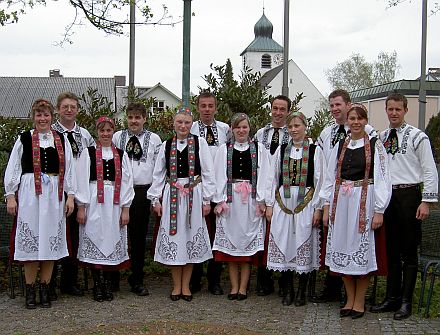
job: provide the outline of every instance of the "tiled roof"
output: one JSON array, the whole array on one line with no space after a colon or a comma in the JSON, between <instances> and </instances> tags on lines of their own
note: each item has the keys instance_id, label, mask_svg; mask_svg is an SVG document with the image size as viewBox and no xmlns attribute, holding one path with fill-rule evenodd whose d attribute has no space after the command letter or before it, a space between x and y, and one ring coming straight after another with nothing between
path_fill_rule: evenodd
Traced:
<instances>
[{"instance_id":1,"label":"tiled roof","mask_svg":"<svg viewBox=\"0 0 440 335\"><path fill-rule=\"evenodd\" d=\"M34 101L39 98L43 98L50 101L55 105L57 97L61 92L69 91L79 96L87 92L88 87L97 89L99 93L107 97L116 107L115 100L115 78L80 78L58 77L0 77L0 116L22 118L28 118L31 106Z\"/></svg>"},{"instance_id":2,"label":"tiled roof","mask_svg":"<svg viewBox=\"0 0 440 335\"><path fill-rule=\"evenodd\" d=\"M364 89L362 89L350 92L350 95L353 102L357 102L385 97L392 93L397 92L406 95L419 95L419 80L401 80L397 81ZM436 81L426 81L426 94L433 96L440 96L440 82Z\"/></svg>"}]
</instances>

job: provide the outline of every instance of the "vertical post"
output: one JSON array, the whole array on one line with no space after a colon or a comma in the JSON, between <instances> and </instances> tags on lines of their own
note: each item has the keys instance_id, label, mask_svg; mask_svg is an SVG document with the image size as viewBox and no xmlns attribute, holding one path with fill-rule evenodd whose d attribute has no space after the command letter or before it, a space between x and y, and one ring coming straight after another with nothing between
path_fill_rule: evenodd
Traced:
<instances>
[{"instance_id":1,"label":"vertical post","mask_svg":"<svg viewBox=\"0 0 440 335\"><path fill-rule=\"evenodd\" d=\"M134 82L135 60L135 21L136 23L135 16L135 0L130 0L130 29L129 52L129 78L128 99L129 101L133 100L135 94L134 91Z\"/></svg>"},{"instance_id":2,"label":"vertical post","mask_svg":"<svg viewBox=\"0 0 440 335\"><path fill-rule=\"evenodd\" d=\"M184 2L183 28L183 57L182 80L182 101L184 107L189 107L190 89L190 54L191 32L191 0L183 0Z\"/></svg>"},{"instance_id":3,"label":"vertical post","mask_svg":"<svg viewBox=\"0 0 440 335\"><path fill-rule=\"evenodd\" d=\"M422 0L422 34L421 57L421 71L419 85L419 113L418 128L424 131L425 129L426 102L426 59L427 37L427 0Z\"/></svg>"},{"instance_id":4,"label":"vertical post","mask_svg":"<svg viewBox=\"0 0 440 335\"><path fill-rule=\"evenodd\" d=\"M283 54L283 79L282 94L286 96L290 95L289 94L288 79L288 74L289 52L289 4L290 0L285 0L284 3L284 42L283 49L284 47Z\"/></svg>"}]
</instances>

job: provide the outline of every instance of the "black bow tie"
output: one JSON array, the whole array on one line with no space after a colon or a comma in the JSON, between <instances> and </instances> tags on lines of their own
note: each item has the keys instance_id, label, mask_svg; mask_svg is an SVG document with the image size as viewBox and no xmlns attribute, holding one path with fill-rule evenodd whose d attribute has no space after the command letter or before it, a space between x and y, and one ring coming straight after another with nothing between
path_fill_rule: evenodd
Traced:
<instances>
[{"instance_id":1,"label":"black bow tie","mask_svg":"<svg viewBox=\"0 0 440 335\"><path fill-rule=\"evenodd\" d=\"M143 154L142 148L138 138L136 137L138 136L132 136L127 143L125 152L126 151L130 159L132 159L136 161L140 160Z\"/></svg>"}]
</instances>

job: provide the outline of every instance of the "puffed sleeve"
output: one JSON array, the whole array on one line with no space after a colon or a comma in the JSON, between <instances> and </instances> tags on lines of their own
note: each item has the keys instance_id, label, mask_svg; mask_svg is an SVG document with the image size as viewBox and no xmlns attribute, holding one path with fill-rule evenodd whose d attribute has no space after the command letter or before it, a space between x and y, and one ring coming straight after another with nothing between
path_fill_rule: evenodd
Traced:
<instances>
[{"instance_id":1,"label":"puffed sleeve","mask_svg":"<svg viewBox=\"0 0 440 335\"><path fill-rule=\"evenodd\" d=\"M226 144L222 144L218 149L215 156L215 164L214 168L215 172L216 190L215 195L213 198L213 202L218 203L222 202L227 200L227 196L226 192L227 186L227 149Z\"/></svg>"},{"instance_id":2,"label":"puffed sleeve","mask_svg":"<svg viewBox=\"0 0 440 335\"><path fill-rule=\"evenodd\" d=\"M280 164L280 147L279 145L272 157L270 167L270 172L268 173L267 184L267 190L268 194L266 194L266 205L269 206L273 206L275 202L275 193L278 187L278 182L281 171L279 170L281 169Z\"/></svg>"},{"instance_id":3,"label":"puffed sleeve","mask_svg":"<svg viewBox=\"0 0 440 335\"><path fill-rule=\"evenodd\" d=\"M5 171L4 180L5 196L14 195L18 188L20 183L22 171L21 160L23 152L23 147L20 138L18 138L14 145L8 161L7 167Z\"/></svg>"},{"instance_id":4,"label":"puffed sleeve","mask_svg":"<svg viewBox=\"0 0 440 335\"><path fill-rule=\"evenodd\" d=\"M126 152L124 152L123 157L121 162L122 164L122 178L121 182L120 203L121 207L130 207L132 201L135 195L133 185L133 175L131 166L129 158Z\"/></svg>"},{"instance_id":5,"label":"puffed sleeve","mask_svg":"<svg viewBox=\"0 0 440 335\"><path fill-rule=\"evenodd\" d=\"M336 178L337 168L337 158L338 150L339 146L337 145L331 150L329 159L327 162L327 167L324 179L319 195L323 204L329 204L331 200Z\"/></svg>"},{"instance_id":6,"label":"puffed sleeve","mask_svg":"<svg viewBox=\"0 0 440 335\"><path fill-rule=\"evenodd\" d=\"M270 194L272 188L271 184L267 182L267 177L270 173L271 169L269 157L269 151L265 149L265 148L262 144L257 142L258 144L258 161L257 182L257 186L256 184L257 189L256 200L257 202L269 204L271 200L266 197L271 195Z\"/></svg>"},{"instance_id":7,"label":"puffed sleeve","mask_svg":"<svg viewBox=\"0 0 440 335\"><path fill-rule=\"evenodd\" d=\"M207 143L205 139L199 137L199 155L201 168L202 184L202 189L203 201L204 203L212 200L216 191L216 183L215 179L213 163L209 148Z\"/></svg>"},{"instance_id":8,"label":"puffed sleeve","mask_svg":"<svg viewBox=\"0 0 440 335\"><path fill-rule=\"evenodd\" d=\"M313 208L317 209L321 209L323 205L319 193L322 187L323 183L325 179L325 158L322 149L318 146L316 146L314 157L314 185L315 191L313 197L311 201Z\"/></svg>"},{"instance_id":9,"label":"puffed sleeve","mask_svg":"<svg viewBox=\"0 0 440 335\"><path fill-rule=\"evenodd\" d=\"M375 145L374 166L374 183L375 205L375 213L384 213L390 201L392 192L392 186L390 173L388 161L388 156L382 143L378 138Z\"/></svg>"},{"instance_id":10,"label":"puffed sleeve","mask_svg":"<svg viewBox=\"0 0 440 335\"><path fill-rule=\"evenodd\" d=\"M166 179L166 164L165 151L166 141L164 141L161 146L154 166L153 177L153 181L150 187L147 192L147 198L152 201L153 206L158 199L162 197L162 193L165 185Z\"/></svg>"},{"instance_id":11,"label":"puffed sleeve","mask_svg":"<svg viewBox=\"0 0 440 335\"><path fill-rule=\"evenodd\" d=\"M90 189L90 162L89 151L86 147L81 153L80 157L76 160L77 182L77 191L75 194L75 199L78 204L81 205L89 204L91 196Z\"/></svg>"},{"instance_id":12,"label":"puffed sleeve","mask_svg":"<svg viewBox=\"0 0 440 335\"><path fill-rule=\"evenodd\" d=\"M64 153L65 157L65 166L64 183L63 187L65 192L69 195L74 195L77 191L77 172L75 159L73 157L71 146L69 141L65 141L65 149Z\"/></svg>"}]
</instances>

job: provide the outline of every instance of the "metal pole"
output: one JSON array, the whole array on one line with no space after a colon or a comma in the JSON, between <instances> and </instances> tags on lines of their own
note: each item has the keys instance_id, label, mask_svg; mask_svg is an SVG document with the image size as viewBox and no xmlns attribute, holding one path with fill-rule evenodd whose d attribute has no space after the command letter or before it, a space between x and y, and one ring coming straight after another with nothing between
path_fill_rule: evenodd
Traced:
<instances>
[{"instance_id":1,"label":"metal pole","mask_svg":"<svg viewBox=\"0 0 440 335\"><path fill-rule=\"evenodd\" d=\"M134 97L134 82L135 60L135 6L135 0L130 0L130 31L129 54L129 78L128 99L130 102Z\"/></svg>"},{"instance_id":2,"label":"metal pole","mask_svg":"<svg viewBox=\"0 0 440 335\"><path fill-rule=\"evenodd\" d=\"M284 39L283 62L283 79L282 94L286 96L290 95L289 94L288 79L288 74L289 52L289 4L290 0L285 0L284 3Z\"/></svg>"},{"instance_id":3,"label":"metal pole","mask_svg":"<svg viewBox=\"0 0 440 335\"><path fill-rule=\"evenodd\" d=\"M421 58L421 72L419 86L419 113L418 128L424 131L425 129L426 102L426 59L427 37L427 0L422 0L422 35Z\"/></svg>"},{"instance_id":4,"label":"metal pole","mask_svg":"<svg viewBox=\"0 0 440 335\"><path fill-rule=\"evenodd\" d=\"M184 107L189 107L190 89L190 55L191 33L191 0L183 0L184 2L183 32L183 57L182 80L182 101Z\"/></svg>"}]
</instances>

